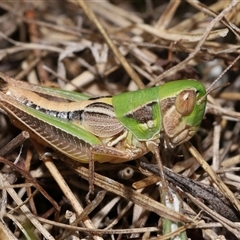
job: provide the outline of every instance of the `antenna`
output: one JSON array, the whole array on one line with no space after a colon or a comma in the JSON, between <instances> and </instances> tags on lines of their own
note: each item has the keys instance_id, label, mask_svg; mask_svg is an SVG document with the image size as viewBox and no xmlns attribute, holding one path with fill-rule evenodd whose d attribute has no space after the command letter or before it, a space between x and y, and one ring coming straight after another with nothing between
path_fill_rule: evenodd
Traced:
<instances>
[{"instance_id":1,"label":"antenna","mask_svg":"<svg viewBox=\"0 0 240 240\"><path fill-rule=\"evenodd\" d=\"M208 88L206 91L206 93L203 97L198 100L199 105L201 102L202 104L202 102L206 97L208 95L213 91L217 89L218 88L220 87L212 88L217 82L231 67L240 59L240 55L238 55L230 65L225 69L224 70L213 82ZM224 86L226 86L226 84L221 85Z\"/></svg>"}]
</instances>

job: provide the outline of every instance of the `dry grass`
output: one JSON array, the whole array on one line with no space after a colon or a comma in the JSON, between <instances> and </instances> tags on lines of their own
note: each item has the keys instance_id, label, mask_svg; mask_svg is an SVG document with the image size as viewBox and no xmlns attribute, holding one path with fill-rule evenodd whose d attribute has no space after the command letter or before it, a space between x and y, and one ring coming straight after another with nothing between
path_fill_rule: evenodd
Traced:
<instances>
[{"instance_id":1,"label":"dry grass","mask_svg":"<svg viewBox=\"0 0 240 240\"><path fill-rule=\"evenodd\" d=\"M0 115L0 159L2 163L0 175L1 196L0 201L0 239L105 239L165 239L185 231L189 239L240 239L239 213L240 209L239 197L240 181L238 174L240 170L239 136L240 102L239 57L240 9L239 1L203 1L203 5L196 1L156 1L152 0L126 1L70 1L0 1L0 71L19 79L25 79L31 83L60 87L67 90L84 92L93 96L106 95L114 95L119 93L162 84L170 80L194 78L200 81L208 88L215 79L220 76L226 68L231 67L220 79L216 85L223 85L208 96L207 110L200 129L190 142L173 150L162 150L165 173L173 192L179 200L182 206L179 211L169 209L160 203L159 189L156 185L159 179L154 165L145 162L153 160L150 153L138 161L133 161L122 164L96 164L94 177L95 191L91 204L87 205L85 199L89 186L88 178L89 174L88 168L68 161L61 161L44 154L47 150L29 140L26 131L19 135L19 130L12 126L4 113ZM161 238L163 218L181 222L179 229ZM37 152L44 157L40 162Z\"/></svg>"}]
</instances>

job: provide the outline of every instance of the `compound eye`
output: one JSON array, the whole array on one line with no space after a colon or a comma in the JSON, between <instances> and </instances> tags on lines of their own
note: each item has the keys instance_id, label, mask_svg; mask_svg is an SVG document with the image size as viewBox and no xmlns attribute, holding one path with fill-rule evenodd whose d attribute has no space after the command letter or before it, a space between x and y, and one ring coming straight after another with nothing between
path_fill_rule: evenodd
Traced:
<instances>
[{"instance_id":1,"label":"compound eye","mask_svg":"<svg viewBox=\"0 0 240 240\"><path fill-rule=\"evenodd\" d=\"M189 90L184 90L178 94L177 98L176 96L175 105L176 109L181 115L186 116L192 113L193 110L196 102L196 92L192 89L187 89Z\"/></svg>"}]
</instances>

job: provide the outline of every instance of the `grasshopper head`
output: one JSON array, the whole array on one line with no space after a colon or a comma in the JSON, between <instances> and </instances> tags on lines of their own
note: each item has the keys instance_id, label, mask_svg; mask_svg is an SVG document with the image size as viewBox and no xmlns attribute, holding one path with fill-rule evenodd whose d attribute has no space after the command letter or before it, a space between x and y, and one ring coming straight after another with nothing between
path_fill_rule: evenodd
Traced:
<instances>
[{"instance_id":1,"label":"grasshopper head","mask_svg":"<svg viewBox=\"0 0 240 240\"><path fill-rule=\"evenodd\" d=\"M174 147L189 140L197 131L200 125L205 111L206 101L206 96L204 100L202 99L206 92L205 88L200 82L193 80L181 80L183 81L171 82L164 85L164 87L166 86L173 90L174 89L175 94L170 97L163 98L160 102L162 114L162 124L164 136L166 143L172 147Z\"/></svg>"}]
</instances>

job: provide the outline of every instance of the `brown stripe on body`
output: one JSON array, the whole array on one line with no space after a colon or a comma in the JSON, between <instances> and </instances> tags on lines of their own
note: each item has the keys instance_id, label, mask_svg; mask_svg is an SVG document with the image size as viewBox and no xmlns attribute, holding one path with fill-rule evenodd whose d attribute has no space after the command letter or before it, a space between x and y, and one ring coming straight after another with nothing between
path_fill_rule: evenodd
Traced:
<instances>
[{"instance_id":1,"label":"brown stripe on body","mask_svg":"<svg viewBox=\"0 0 240 240\"><path fill-rule=\"evenodd\" d=\"M176 131L179 126L181 119L182 115L177 112L175 106L175 97L171 97L173 98L168 98L161 100L160 104L161 108L163 125L165 133L170 137L173 137L176 133Z\"/></svg>"},{"instance_id":2,"label":"brown stripe on body","mask_svg":"<svg viewBox=\"0 0 240 240\"><path fill-rule=\"evenodd\" d=\"M69 121L87 130L96 136L103 137L111 137L116 135L122 131L124 127L117 119L115 115L113 107L110 105L105 103L95 102L97 103L92 103L87 106L82 110L66 111L59 111L61 112L40 108L36 108L36 109L49 115Z\"/></svg>"},{"instance_id":3,"label":"brown stripe on body","mask_svg":"<svg viewBox=\"0 0 240 240\"><path fill-rule=\"evenodd\" d=\"M107 103L95 102L97 103L92 103L85 107L81 115L81 120L84 127L86 129L90 132L97 136L102 137L111 137L116 135L121 132L124 128L124 127L117 119L112 105L106 104Z\"/></svg>"},{"instance_id":4,"label":"brown stripe on body","mask_svg":"<svg viewBox=\"0 0 240 240\"><path fill-rule=\"evenodd\" d=\"M150 121L154 120L153 117L153 105L157 103L156 102L152 102L150 103L145 105L140 107L140 108L134 110L130 113L126 115L127 117L135 119L135 120L141 124L146 124Z\"/></svg>"},{"instance_id":5,"label":"brown stripe on body","mask_svg":"<svg viewBox=\"0 0 240 240\"><path fill-rule=\"evenodd\" d=\"M178 112L176 106L176 98L168 98L163 100L162 100L160 104L162 112L162 116L163 130L165 135L165 139L169 146L173 147L178 145L188 140L192 135L191 127L187 125L186 124L183 120L183 115ZM183 110L185 106L183 104Z\"/></svg>"},{"instance_id":6,"label":"brown stripe on body","mask_svg":"<svg viewBox=\"0 0 240 240\"><path fill-rule=\"evenodd\" d=\"M68 112L78 110L82 110L88 105L91 103L98 102L103 102L109 104L111 104L111 97L98 97L95 99L89 100L85 100L78 102L63 102L53 101L41 96L38 94L34 92L28 90L15 87L11 86L8 86L8 91L5 93L10 96L17 101L23 103L27 101L31 102L31 103L36 105L39 109L46 109L54 111L63 112Z\"/></svg>"}]
</instances>

